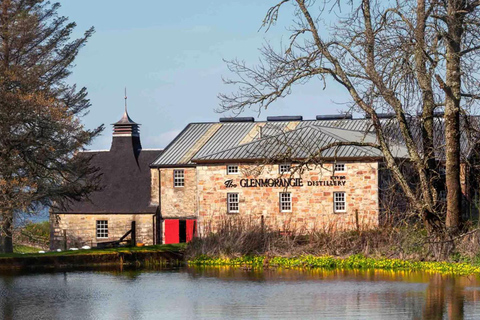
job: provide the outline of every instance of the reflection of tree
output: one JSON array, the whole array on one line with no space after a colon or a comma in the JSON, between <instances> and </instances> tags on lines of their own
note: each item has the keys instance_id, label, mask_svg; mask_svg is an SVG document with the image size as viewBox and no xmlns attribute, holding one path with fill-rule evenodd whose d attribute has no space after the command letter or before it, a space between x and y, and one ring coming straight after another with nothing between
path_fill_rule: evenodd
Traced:
<instances>
[{"instance_id":1,"label":"reflection of tree","mask_svg":"<svg viewBox=\"0 0 480 320\"><path fill-rule=\"evenodd\" d=\"M6 275L3 279L3 285L0 285L0 289L1 293L0 298L0 317L3 319L9 320L14 318L14 305L15 301L13 301L12 296L13 296L12 292L14 285L14 278Z\"/></svg>"},{"instance_id":2,"label":"reflection of tree","mask_svg":"<svg viewBox=\"0 0 480 320\"><path fill-rule=\"evenodd\" d=\"M449 277L444 283L444 285L448 285L447 297L448 309L447 307L448 313L448 318L452 320L460 319L464 319L464 304L465 296L464 298L463 288L460 284L458 279L454 277Z\"/></svg>"},{"instance_id":3,"label":"reflection of tree","mask_svg":"<svg viewBox=\"0 0 480 320\"><path fill-rule=\"evenodd\" d=\"M429 285L426 291L426 296L424 309L423 316L424 319L443 319L444 307L444 300L445 295L444 280L440 274L435 274L431 276Z\"/></svg>"},{"instance_id":4,"label":"reflection of tree","mask_svg":"<svg viewBox=\"0 0 480 320\"><path fill-rule=\"evenodd\" d=\"M464 302L465 298L462 286L459 279L453 276L444 276L437 274L431 276L429 285L426 292L426 298L423 316L424 319L443 319L445 311L447 311L448 319L456 320L457 319L464 319Z\"/></svg>"}]
</instances>

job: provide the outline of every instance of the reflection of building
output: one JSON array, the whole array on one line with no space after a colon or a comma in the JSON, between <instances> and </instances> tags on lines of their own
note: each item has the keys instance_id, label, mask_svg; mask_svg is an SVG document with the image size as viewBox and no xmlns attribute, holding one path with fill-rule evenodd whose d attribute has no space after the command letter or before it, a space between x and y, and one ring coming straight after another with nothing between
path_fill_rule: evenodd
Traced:
<instances>
[{"instance_id":1,"label":"reflection of building","mask_svg":"<svg viewBox=\"0 0 480 320\"><path fill-rule=\"evenodd\" d=\"M57 231L64 229L82 239L92 239L93 244L100 240L103 230L108 229L108 238L119 238L128 226L128 221L137 220L139 240L146 243L172 243L189 241L197 229L202 232L229 217L241 217L264 223L274 229L289 230L370 228L380 225L388 200L398 207L402 192L395 192L394 197L387 198L384 189L396 190L390 186L392 179L384 169L383 158L379 150L368 146L340 146L324 150L322 148L332 143L357 142L375 142L376 138L372 131L370 119L354 119L350 116L320 116L315 120L304 120L300 117L270 117L265 121L256 121L252 118L224 118L212 123L190 123L162 152L141 150L137 126L126 114L115 126L111 151L92 153L104 175L105 189L92 195L92 203L82 202L61 213ZM408 153L402 142L396 123L390 115L381 118L393 155L398 159L408 159ZM463 159L473 156L475 141L464 139L462 146ZM443 145L443 119L436 118L436 137L439 147ZM438 148L439 175L442 176L442 149ZM464 187L466 199L475 187L473 180L470 188ZM299 173L298 167L301 162L308 163L307 169ZM321 164L316 156L321 149ZM439 185L440 194L444 194L443 186ZM469 172L464 170L464 177L468 177Z\"/></svg>"},{"instance_id":2,"label":"reflection of building","mask_svg":"<svg viewBox=\"0 0 480 320\"><path fill-rule=\"evenodd\" d=\"M58 242L63 240L63 230L66 230L70 245L74 246L88 244L94 245L98 242L116 240L123 236L131 227L131 221L136 221L136 229L137 241L151 244L153 236L153 220L158 206L150 205L150 175L149 164L160 154L162 150L144 150L141 146L138 124L132 121L126 110L121 120L113 124L114 128L112 143L110 150L84 152L79 155L85 157L92 157L91 164L100 169L102 190L92 193L89 200L72 203L63 211L51 215L52 227L52 247L62 247Z\"/></svg>"}]
</instances>

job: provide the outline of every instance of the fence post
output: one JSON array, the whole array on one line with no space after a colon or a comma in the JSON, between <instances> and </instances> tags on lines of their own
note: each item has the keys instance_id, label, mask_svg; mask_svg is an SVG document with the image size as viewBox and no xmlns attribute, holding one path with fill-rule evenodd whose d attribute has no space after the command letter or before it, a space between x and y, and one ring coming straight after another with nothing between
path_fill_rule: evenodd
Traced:
<instances>
[{"instance_id":1,"label":"fence post","mask_svg":"<svg viewBox=\"0 0 480 320\"><path fill-rule=\"evenodd\" d=\"M355 212L355 218L356 226L356 230L359 231L359 222L358 209L356 209Z\"/></svg>"},{"instance_id":2,"label":"fence post","mask_svg":"<svg viewBox=\"0 0 480 320\"><path fill-rule=\"evenodd\" d=\"M131 223L131 246L136 246L136 223L137 222L133 221Z\"/></svg>"},{"instance_id":3,"label":"fence post","mask_svg":"<svg viewBox=\"0 0 480 320\"><path fill-rule=\"evenodd\" d=\"M66 251L67 249L67 230L65 229L63 229L63 250Z\"/></svg>"}]
</instances>

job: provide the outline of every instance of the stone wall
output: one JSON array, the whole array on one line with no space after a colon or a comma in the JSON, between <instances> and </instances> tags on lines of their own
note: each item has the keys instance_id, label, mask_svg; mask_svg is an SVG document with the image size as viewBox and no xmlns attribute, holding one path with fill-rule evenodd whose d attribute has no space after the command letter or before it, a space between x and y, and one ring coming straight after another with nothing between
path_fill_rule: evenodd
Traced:
<instances>
[{"instance_id":1,"label":"stone wall","mask_svg":"<svg viewBox=\"0 0 480 320\"><path fill-rule=\"evenodd\" d=\"M241 179L289 178L289 174L280 176L277 165L264 166L258 176L253 176L248 172L258 167L252 165L240 166L240 175L226 175L226 165L199 165L197 169L199 208L199 232L214 231L217 224L227 217L231 216L248 218L260 222L262 215L266 224L272 228L282 230L322 230L355 229L358 221L360 228L370 228L378 225L379 202L378 185L378 162L372 162L366 163L346 162L346 172L336 172L333 176L331 164L326 164L324 168L314 167L300 175L296 174L293 178L301 178L304 186L291 186L286 190L282 187L241 187ZM346 212L339 213L334 211L333 204L333 192L346 192ZM279 192L291 192L292 202L292 212L281 212L279 205ZM227 213L227 196L229 192L239 193L239 213ZM229 188L225 185L226 180L232 180ZM345 181L333 185L333 181Z\"/></svg>"},{"instance_id":2,"label":"stone wall","mask_svg":"<svg viewBox=\"0 0 480 320\"><path fill-rule=\"evenodd\" d=\"M161 212L162 218L195 218L197 210L196 201L197 182L196 177L196 168L177 168L184 170L184 187L174 187L173 180L173 171L177 169L169 168L161 168Z\"/></svg>"},{"instance_id":3,"label":"stone wall","mask_svg":"<svg viewBox=\"0 0 480 320\"><path fill-rule=\"evenodd\" d=\"M153 245L153 221L152 214L62 214L51 214L50 218L51 222L52 234L51 238L52 240L51 248L54 249L62 248L63 244L63 230L67 230L68 247L80 247L86 245L94 247L99 242L111 241L120 239L127 231L131 229L131 222L136 220L136 237L137 241L148 245ZM108 220L108 239L96 239L96 220ZM129 235L126 239L130 239Z\"/></svg>"},{"instance_id":4,"label":"stone wall","mask_svg":"<svg viewBox=\"0 0 480 320\"><path fill-rule=\"evenodd\" d=\"M151 198L150 205L153 206L158 206L159 204L159 170L156 168L152 168L150 169L151 173L151 189L150 187Z\"/></svg>"}]
</instances>

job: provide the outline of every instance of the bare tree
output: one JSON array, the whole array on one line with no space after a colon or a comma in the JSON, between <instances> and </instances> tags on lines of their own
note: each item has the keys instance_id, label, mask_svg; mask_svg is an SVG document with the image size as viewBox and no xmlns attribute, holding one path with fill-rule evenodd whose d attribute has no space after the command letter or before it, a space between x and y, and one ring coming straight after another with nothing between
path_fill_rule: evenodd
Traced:
<instances>
[{"instance_id":1,"label":"bare tree","mask_svg":"<svg viewBox=\"0 0 480 320\"><path fill-rule=\"evenodd\" d=\"M282 7L289 5L294 7L293 23L289 31L289 43L278 50L267 44L261 50L262 59L259 65L251 67L239 60L227 61L230 70L239 77L225 82L238 87L238 91L230 94L220 94L222 110L240 112L246 107L257 106L261 109L290 93L293 85L316 79L321 80L325 86L330 80L339 83L351 97L352 108L369 116L377 141L367 145L378 149L383 153L386 165L409 201L422 218L430 231L446 228L450 231L456 231L460 224L461 210L460 166L460 114L469 114L473 103L478 97L478 58L480 27L480 0L451 0L383 1L367 0L342 2L337 0L318 3L313 0L282 0L269 9L262 25L267 31L279 20ZM418 185L416 189L402 172L401 168L392 151L389 136L379 117L380 111L394 114L402 142L408 150L409 161L418 176ZM440 179L439 168L438 148L442 148L446 162L447 211L446 218L438 214L440 202L437 187ZM436 111L444 111L445 133L445 143L436 141L434 117Z\"/></svg>"}]
</instances>

